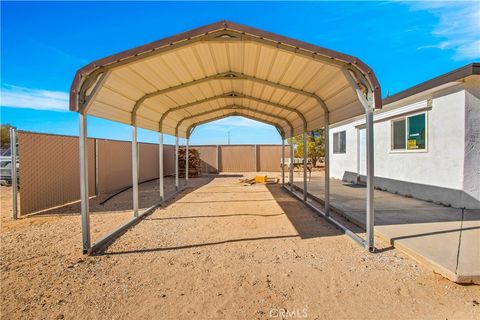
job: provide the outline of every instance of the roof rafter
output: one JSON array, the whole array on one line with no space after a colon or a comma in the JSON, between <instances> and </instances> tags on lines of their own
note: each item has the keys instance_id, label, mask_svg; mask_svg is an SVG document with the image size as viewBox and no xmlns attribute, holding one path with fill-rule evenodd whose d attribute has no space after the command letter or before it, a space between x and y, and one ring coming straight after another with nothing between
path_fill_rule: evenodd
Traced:
<instances>
[{"instance_id":1,"label":"roof rafter","mask_svg":"<svg viewBox=\"0 0 480 320\"><path fill-rule=\"evenodd\" d=\"M257 102L265 104L288 111L296 114L302 120L303 126L305 132L307 127L307 122L305 117L299 110L286 106L258 98L247 95L234 92L230 92L215 96L189 103L169 109L164 113L162 115L159 122L159 129L161 133L163 129L163 121L165 120L169 113L180 110L184 109L204 103L212 101L219 99L233 98L237 98L248 99Z\"/></svg>"},{"instance_id":2,"label":"roof rafter","mask_svg":"<svg viewBox=\"0 0 480 320\"><path fill-rule=\"evenodd\" d=\"M289 121L285 118L267 113L262 111L234 104L220 108L214 109L196 114L188 117L183 118L178 122L176 127L175 130L175 134L178 135L178 129L180 126L184 121L199 117L210 114L211 113L232 109L236 111L241 110L254 112L254 113L268 117L274 118L284 122L289 126L292 136L293 134L293 127L290 121Z\"/></svg>"},{"instance_id":3,"label":"roof rafter","mask_svg":"<svg viewBox=\"0 0 480 320\"><path fill-rule=\"evenodd\" d=\"M277 130L283 139L284 137L285 139L285 133L281 127L274 123L266 120L261 119L257 117L248 115L242 111L233 111L231 112L226 114L222 116L216 117L206 120L197 123L188 127L186 131L187 133L187 140L191 135L194 129L199 126L206 123L225 118L231 116L239 116L243 117L260 122L270 125L274 126Z\"/></svg>"},{"instance_id":4,"label":"roof rafter","mask_svg":"<svg viewBox=\"0 0 480 320\"><path fill-rule=\"evenodd\" d=\"M179 85L155 91L147 94L140 98L135 104L132 113L132 123L136 115L136 114L144 101L150 98L188 87L201 84L213 80L246 80L284 90L315 99L324 112L328 112L328 108L322 98L315 94L310 92L304 91L300 89L263 79L232 71L229 71L198 79Z\"/></svg>"}]
</instances>

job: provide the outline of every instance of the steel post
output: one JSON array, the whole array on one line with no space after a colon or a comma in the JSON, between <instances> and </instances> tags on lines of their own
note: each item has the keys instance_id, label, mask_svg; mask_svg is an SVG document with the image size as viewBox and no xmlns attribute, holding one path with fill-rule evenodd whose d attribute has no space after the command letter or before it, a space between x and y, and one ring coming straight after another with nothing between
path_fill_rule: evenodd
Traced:
<instances>
[{"instance_id":1,"label":"steel post","mask_svg":"<svg viewBox=\"0 0 480 320\"><path fill-rule=\"evenodd\" d=\"M219 159L219 146L217 143L216 148L216 165L217 173L220 173L219 162L220 162Z\"/></svg>"},{"instance_id":2,"label":"steel post","mask_svg":"<svg viewBox=\"0 0 480 320\"><path fill-rule=\"evenodd\" d=\"M186 185L188 185L189 175L189 140L187 137L186 142L186 158L185 171L186 171L185 175Z\"/></svg>"},{"instance_id":3,"label":"steel post","mask_svg":"<svg viewBox=\"0 0 480 320\"><path fill-rule=\"evenodd\" d=\"M283 136L282 139L282 157L281 161L282 171L282 186L286 185L285 184L285 140Z\"/></svg>"},{"instance_id":4,"label":"steel post","mask_svg":"<svg viewBox=\"0 0 480 320\"><path fill-rule=\"evenodd\" d=\"M330 149L329 142L329 114L325 112L324 119L325 124L324 131L324 159L325 171L324 184L325 196L324 203L326 217L330 215L330 156L329 147Z\"/></svg>"},{"instance_id":5,"label":"steel post","mask_svg":"<svg viewBox=\"0 0 480 320\"><path fill-rule=\"evenodd\" d=\"M291 137L290 146L290 161L289 172L290 188L293 193L294 188L293 183L294 185L293 167L294 169L294 149L293 140L293 136Z\"/></svg>"},{"instance_id":6,"label":"steel post","mask_svg":"<svg viewBox=\"0 0 480 320\"><path fill-rule=\"evenodd\" d=\"M11 160L11 168L12 190L12 218L17 220L18 216L18 187L17 164L17 149L16 128L10 128L10 138Z\"/></svg>"},{"instance_id":7,"label":"steel post","mask_svg":"<svg viewBox=\"0 0 480 320\"><path fill-rule=\"evenodd\" d=\"M258 150L256 143L254 146L254 150L255 166L255 172L258 172L258 161L259 163L258 158L258 154L257 150L258 152L257 148Z\"/></svg>"},{"instance_id":8,"label":"steel post","mask_svg":"<svg viewBox=\"0 0 480 320\"><path fill-rule=\"evenodd\" d=\"M175 153L175 183L176 191L178 191L180 190L179 183L179 144L179 138L180 137L176 136Z\"/></svg>"},{"instance_id":9,"label":"steel post","mask_svg":"<svg viewBox=\"0 0 480 320\"><path fill-rule=\"evenodd\" d=\"M81 208L82 236L83 252L88 253L91 247L90 226L89 198L88 181L88 176L87 133L87 115L80 113L79 116L79 130L80 166L80 186Z\"/></svg>"},{"instance_id":10,"label":"steel post","mask_svg":"<svg viewBox=\"0 0 480 320\"><path fill-rule=\"evenodd\" d=\"M164 193L164 174L163 157L164 159L163 152L164 147L163 142L163 133L159 133L159 187L160 199L162 202L165 198Z\"/></svg>"},{"instance_id":11,"label":"steel post","mask_svg":"<svg viewBox=\"0 0 480 320\"><path fill-rule=\"evenodd\" d=\"M374 246L374 129L373 114L373 110L368 110L366 113L366 137L367 159L367 188L366 221L366 239L367 237L366 245L370 251L373 251L375 247Z\"/></svg>"},{"instance_id":12,"label":"steel post","mask_svg":"<svg viewBox=\"0 0 480 320\"><path fill-rule=\"evenodd\" d=\"M303 180L303 199L306 203L307 199L308 192L307 187L307 134L305 131L303 134Z\"/></svg>"},{"instance_id":13,"label":"steel post","mask_svg":"<svg viewBox=\"0 0 480 320\"><path fill-rule=\"evenodd\" d=\"M136 126L132 126L132 179L133 201L133 211L134 217L138 217L138 210L139 206L138 199L138 175L139 171L138 160L138 151L137 132L137 128Z\"/></svg>"}]
</instances>

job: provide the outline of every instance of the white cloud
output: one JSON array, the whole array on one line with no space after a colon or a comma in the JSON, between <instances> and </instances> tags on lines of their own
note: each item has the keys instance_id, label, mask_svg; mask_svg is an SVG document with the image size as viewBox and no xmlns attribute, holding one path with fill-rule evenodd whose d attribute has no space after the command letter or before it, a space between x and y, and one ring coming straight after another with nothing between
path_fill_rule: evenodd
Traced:
<instances>
[{"instance_id":1,"label":"white cloud","mask_svg":"<svg viewBox=\"0 0 480 320\"><path fill-rule=\"evenodd\" d=\"M424 10L429 12L438 18L438 23L433 27L432 34L439 42L418 47L419 49L432 48L437 48L441 50L452 50L455 52L453 58L459 60L467 60L480 58L480 1L465 2L455 1L450 2L440 1L422 1L418 2L405 2L410 6L412 10Z\"/></svg>"},{"instance_id":2,"label":"white cloud","mask_svg":"<svg viewBox=\"0 0 480 320\"><path fill-rule=\"evenodd\" d=\"M262 123L248 118L246 118L239 116L233 116L225 118L215 121L215 125L225 126L242 127L255 127L264 126L266 125Z\"/></svg>"},{"instance_id":3,"label":"white cloud","mask_svg":"<svg viewBox=\"0 0 480 320\"><path fill-rule=\"evenodd\" d=\"M1 88L0 103L1 106L15 107L37 109L44 110L65 111L69 111L69 95L65 92L34 89L8 85Z\"/></svg>"},{"instance_id":4,"label":"white cloud","mask_svg":"<svg viewBox=\"0 0 480 320\"><path fill-rule=\"evenodd\" d=\"M211 131L223 132L227 132L237 128L260 128L265 127L268 125L251 119L238 116L232 116L221 119L205 124L206 127Z\"/></svg>"}]
</instances>

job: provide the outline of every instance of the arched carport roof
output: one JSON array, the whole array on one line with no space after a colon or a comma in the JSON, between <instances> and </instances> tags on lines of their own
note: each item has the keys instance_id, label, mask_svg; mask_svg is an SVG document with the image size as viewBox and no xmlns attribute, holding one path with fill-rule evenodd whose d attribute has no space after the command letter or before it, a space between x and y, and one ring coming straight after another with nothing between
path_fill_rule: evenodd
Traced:
<instances>
[{"instance_id":1,"label":"arched carport roof","mask_svg":"<svg viewBox=\"0 0 480 320\"><path fill-rule=\"evenodd\" d=\"M70 110L181 137L189 137L189 130L197 123L218 117L229 112L229 106L242 107L242 114L272 123L287 137L323 127L325 122L334 123L365 113L365 108L381 108L380 87L372 70L357 58L341 53L250 27L226 21L221 21L113 55L93 62L79 70L76 74L71 88Z\"/></svg>"}]
</instances>

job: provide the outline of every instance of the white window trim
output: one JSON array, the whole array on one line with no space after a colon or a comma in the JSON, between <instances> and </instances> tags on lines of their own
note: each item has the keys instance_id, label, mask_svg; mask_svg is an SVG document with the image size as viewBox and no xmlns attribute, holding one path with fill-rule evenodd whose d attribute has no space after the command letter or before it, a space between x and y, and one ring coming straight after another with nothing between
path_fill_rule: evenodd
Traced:
<instances>
[{"instance_id":1,"label":"white window trim","mask_svg":"<svg viewBox=\"0 0 480 320\"><path fill-rule=\"evenodd\" d=\"M390 120L390 153L428 153L428 145L429 135L428 130L429 132L428 110L415 113L396 118ZM425 114L425 149L408 149L408 134L409 130L407 118L412 117L421 114ZM405 149L393 149L393 141L394 137L393 128L393 123L400 120L405 120Z\"/></svg>"}]
</instances>

